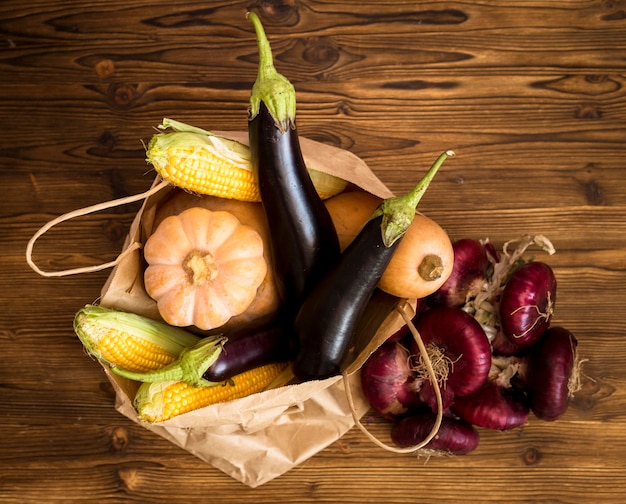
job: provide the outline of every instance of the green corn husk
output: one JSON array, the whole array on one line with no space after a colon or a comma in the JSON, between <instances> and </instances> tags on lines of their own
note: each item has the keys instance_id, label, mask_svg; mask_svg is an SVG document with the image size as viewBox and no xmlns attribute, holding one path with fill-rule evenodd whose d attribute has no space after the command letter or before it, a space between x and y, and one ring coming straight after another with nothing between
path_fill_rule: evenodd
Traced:
<instances>
[{"instance_id":1,"label":"green corn husk","mask_svg":"<svg viewBox=\"0 0 626 504\"><path fill-rule=\"evenodd\" d=\"M123 368L142 372L158 369L176 360L184 349L194 345L199 341L199 337L185 330L135 314L93 305L86 305L77 312L74 319L74 330L89 355L111 367L119 366Z\"/></svg>"}]
</instances>

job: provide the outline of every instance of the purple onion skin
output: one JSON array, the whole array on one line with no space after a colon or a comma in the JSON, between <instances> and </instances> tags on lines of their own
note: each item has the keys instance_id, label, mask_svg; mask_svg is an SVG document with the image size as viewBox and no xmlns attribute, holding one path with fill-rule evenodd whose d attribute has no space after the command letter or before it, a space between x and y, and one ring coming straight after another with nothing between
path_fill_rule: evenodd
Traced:
<instances>
[{"instance_id":1,"label":"purple onion skin","mask_svg":"<svg viewBox=\"0 0 626 504\"><path fill-rule=\"evenodd\" d=\"M498 330L495 336L491 342L493 350L493 355L504 356L517 356L522 354L528 350L515 343L510 340L502 331L503 330Z\"/></svg>"},{"instance_id":2,"label":"purple onion skin","mask_svg":"<svg viewBox=\"0 0 626 504\"><path fill-rule=\"evenodd\" d=\"M420 391L420 397L423 402L429 406L432 412L437 413L438 409L437 400L435 390L430 381L425 382ZM450 407L454 401L455 395L451 388L445 386L440 388L442 399L442 407L444 411Z\"/></svg>"},{"instance_id":3,"label":"purple onion skin","mask_svg":"<svg viewBox=\"0 0 626 504\"><path fill-rule=\"evenodd\" d=\"M426 444L424 448L460 455L464 455L476 449L479 443L479 433L473 426L461 420L444 416L436 436ZM420 412L404 418L394 424L391 431L391 438L395 445L401 448L415 446L422 442L431 432L435 423L436 415L430 412Z\"/></svg>"},{"instance_id":4,"label":"purple onion skin","mask_svg":"<svg viewBox=\"0 0 626 504\"><path fill-rule=\"evenodd\" d=\"M499 305L499 312L502 329L506 336L514 343L523 348L528 348L534 345L549 326L556 299L556 279L552 268L547 264L540 262L530 262L523 265L512 274L503 289Z\"/></svg>"},{"instance_id":5,"label":"purple onion skin","mask_svg":"<svg viewBox=\"0 0 626 504\"><path fill-rule=\"evenodd\" d=\"M520 390L512 388L504 388L493 381L489 380L478 390L467 396L456 398L450 409L463 420L477 426L495 430L509 430L520 426L526 423L530 415L530 410L525 396Z\"/></svg>"},{"instance_id":6,"label":"purple onion skin","mask_svg":"<svg viewBox=\"0 0 626 504\"><path fill-rule=\"evenodd\" d=\"M561 327L551 327L546 331L537 345L533 349L528 361L528 368L526 372L526 385L531 409L535 416L543 420L550 421L556 420L564 414L568 407L570 398L569 381L575 367L577 340L571 332Z\"/></svg>"},{"instance_id":7,"label":"purple onion skin","mask_svg":"<svg viewBox=\"0 0 626 504\"><path fill-rule=\"evenodd\" d=\"M437 291L428 297L428 303L433 306L441 306L460 307L465 304L468 293L476 288L476 283L482 283L489 265L486 251L482 244L476 240L465 238L453 242L454 260L452 271L449 277Z\"/></svg>"},{"instance_id":8,"label":"purple onion skin","mask_svg":"<svg viewBox=\"0 0 626 504\"><path fill-rule=\"evenodd\" d=\"M416 327L425 346L434 345L444 351L446 357L452 362L445 386L448 392L455 395L466 395L475 391L486 381L491 365L491 348L488 338L479 323L470 315L459 308L445 307L434 307L422 314L416 322ZM417 345L414 341L411 352L416 356L420 353ZM429 380L424 383L424 388L432 386Z\"/></svg>"},{"instance_id":9,"label":"purple onion skin","mask_svg":"<svg viewBox=\"0 0 626 504\"><path fill-rule=\"evenodd\" d=\"M423 405L421 400L416 390L417 385L413 372L410 367L409 352L403 345L396 341L388 340L375 350L361 368L361 385L363 393L372 408L382 416L389 419L395 419Z\"/></svg>"}]
</instances>

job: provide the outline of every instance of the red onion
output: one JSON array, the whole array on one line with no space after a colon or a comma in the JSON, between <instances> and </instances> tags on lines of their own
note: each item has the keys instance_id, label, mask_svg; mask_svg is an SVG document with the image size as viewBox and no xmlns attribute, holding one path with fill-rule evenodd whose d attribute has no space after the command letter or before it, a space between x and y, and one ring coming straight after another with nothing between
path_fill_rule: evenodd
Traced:
<instances>
[{"instance_id":1,"label":"red onion","mask_svg":"<svg viewBox=\"0 0 626 504\"><path fill-rule=\"evenodd\" d=\"M574 386L578 377L578 365L576 349L577 345L577 340L571 332L561 327L551 327L545 332L537 346L533 347L532 352L528 360L528 367L524 374L531 408L533 412L538 418L548 421L556 420L564 414L568 407L571 396L576 390Z\"/></svg>"},{"instance_id":2,"label":"red onion","mask_svg":"<svg viewBox=\"0 0 626 504\"><path fill-rule=\"evenodd\" d=\"M530 262L521 266L511 275L503 289L499 306L499 312L502 329L511 341L523 348L527 348L536 343L549 325L553 312L556 299L556 279L552 268L543 262Z\"/></svg>"},{"instance_id":3,"label":"red onion","mask_svg":"<svg viewBox=\"0 0 626 504\"><path fill-rule=\"evenodd\" d=\"M441 378L439 386L444 397L444 409L455 395L467 395L478 389L487 378L491 364L491 346L480 324L470 315L458 308L440 306L432 308L421 315L415 325L428 352L434 369ZM432 391L433 386L427 373L420 370L422 366L418 366L418 375L424 379L423 396L433 408L433 402L428 398L434 398ZM419 357L419 350L414 342L411 353Z\"/></svg>"},{"instance_id":4,"label":"red onion","mask_svg":"<svg viewBox=\"0 0 626 504\"><path fill-rule=\"evenodd\" d=\"M444 416L438 431L434 438L423 447L427 449L439 451L460 455L466 454L477 448L479 441L479 433L472 425L460 420ZM404 418L395 423L391 431L391 439L398 447L403 448L414 446L425 440L432 430L437 416L431 412L420 412Z\"/></svg>"},{"instance_id":5,"label":"red onion","mask_svg":"<svg viewBox=\"0 0 626 504\"><path fill-rule=\"evenodd\" d=\"M475 240L466 238L453 242L454 260L452 271L445 283L433 294L428 298L429 304L457 307L463 306L468 298L477 293L480 289L487 271L489 263L485 249L481 243Z\"/></svg>"},{"instance_id":6,"label":"red onion","mask_svg":"<svg viewBox=\"0 0 626 504\"><path fill-rule=\"evenodd\" d=\"M501 329L497 329L491 341L492 346L494 355L503 356L511 356L520 355L526 350L519 345L513 342L503 333Z\"/></svg>"},{"instance_id":7,"label":"red onion","mask_svg":"<svg viewBox=\"0 0 626 504\"><path fill-rule=\"evenodd\" d=\"M434 412L438 411L437 399L435 390L430 381L425 381L420 391L420 397L423 402L430 406L431 410ZM452 388L446 386L446 384L440 384L440 390L442 401L442 406L445 411L451 405L455 398L455 394Z\"/></svg>"},{"instance_id":8,"label":"red onion","mask_svg":"<svg viewBox=\"0 0 626 504\"><path fill-rule=\"evenodd\" d=\"M361 368L361 385L363 393L372 408L384 417L392 419L401 416L423 404L419 397L417 390L420 384L416 379L410 365L410 357L407 348L397 341L388 340L375 350Z\"/></svg>"},{"instance_id":9,"label":"red onion","mask_svg":"<svg viewBox=\"0 0 626 504\"><path fill-rule=\"evenodd\" d=\"M494 380L487 380L480 389L469 395L456 398L451 408L453 412L465 421L474 425L495 430L506 430L515 428L524 424L528 419L530 412L525 396L521 391L515 388L508 388L500 385Z\"/></svg>"}]
</instances>

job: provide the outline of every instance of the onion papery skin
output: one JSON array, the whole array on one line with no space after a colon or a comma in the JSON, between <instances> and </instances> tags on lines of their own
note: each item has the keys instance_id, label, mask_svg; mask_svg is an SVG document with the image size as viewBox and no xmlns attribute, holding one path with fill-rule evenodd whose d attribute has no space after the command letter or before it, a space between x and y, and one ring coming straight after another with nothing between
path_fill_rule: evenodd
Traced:
<instances>
[{"instance_id":1,"label":"onion papery skin","mask_svg":"<svg viewBox=\"0 0 626 504\"><path fill-rule=\"evenodd\" d=\"M499 313L502 330L511 341L522 348L528 348L535 344L549 326L556 299L556 280L552 267L542 262L530 262L521 266L511 275L503 289L499 305Z\"/></svg>"},{"instance_id":2,"label":"onion papery skin","mask_svg":"<svg viewBox=\"0 0 626 504\"><path fill-rule=\"evenodd\" d=\"M465 303L469 295L478 291L483 282L490 264L484 247L478 240L463 238L453 243L454 261L451 274L439 289L427 298L431 306L439 306L462 307Z\"/></svg>"},{"instance_id":3,"label":"onion papery skin","mask_svg":"<svg viewBox=\"0 0 626 504\"><path fill-rule=\"evenodd\" d=\"M491 365L491 346L485 332L477 321L470 315L459 308L445 307L441 306L432 308L424 312L418 319L415 325L425 346L433 345L443 351L450 364L449 373L445 382L440 387L445 396L456 395L466 395L475 391L486 381ZM413 341L412 352L416 359L419 355L417 344ZM423 385L423 389L433 386L428 378ZM428 391L424 390L424 395L429 395Z\"/></svg>"},{"instance_id":4,"label":"onion papery skin","mask_svg":"<svg viewBox=\"0 0 626 504\"><path fill-rule=\"evenodd\" d=\"M456 398L450 409L463 420L476 426L497 430L509 430L520 426L526 423L530 415L530 411L527 400L522 391L514 388L506 388L499 385L494 381L488 380L479 390L467 396Z\"/></svg>"},{"instance_id":5,"label":"onion papery skin","mask_svg":"<svg viewBox=\"0 0 626 504\"><path fill-rule=\"evenodd\" d=\"M480 437L478 431L471 425L461 420L444 416L436 436L424 446L425 449L434 450L459 455L464 455L476 449L479 443ZM419 412L403 418L394 424L391 431L391 438L395 445L401 448L405 448L418 445L429 435L435 425L436 415L430 412Z\"/></svg>"},{"instance_id":6,"label":"onion papery skin","mask_svg":"<svg viewBox=\"0 0 626 504\"><path fill-rule=\"evenodd\" d=\"M526 373L526 384L531 410L539 418L546 421L554 421L561 417L568 408L571 392L569 388L570 379L575 368L577 340L571 332L564 328L555 326L548 329L537 344L529 358Z\"/></svg>"},{"instance_id":7,"label":"onion papery skin","mask_svg":"<svg viewBox=\"0 0 626 504\"><path fill-rule=\"evenodd\" d=\"M372 408L383 417L390 419L395 419L424 405L416 390L419 385L410 366L409 350L400 343L394 340L388 340L377 348L363 365L360 374L362 391L366 399Z\"/></svg>"}]
</instances>

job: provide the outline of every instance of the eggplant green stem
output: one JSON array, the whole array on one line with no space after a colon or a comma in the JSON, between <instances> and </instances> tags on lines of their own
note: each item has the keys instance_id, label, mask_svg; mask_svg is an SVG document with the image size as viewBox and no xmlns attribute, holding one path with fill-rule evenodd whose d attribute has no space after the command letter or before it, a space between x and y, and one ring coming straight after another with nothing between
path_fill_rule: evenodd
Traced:
<instances>
[{"instance_id":1,"label":"eggplant green stem","mask_svg":"<svg viewBox=\"0 0 626 504\"><path fill-rule=\"evenodd\" d=\"M296 96L295 89L289 80L277 71L274 65L272 53L270 45L259 17L254 12L248 12L247 17L253 24L256 33L259 53L259 62L257 78L252 88L250 99L249 120L255 119L260 109L260 102L264 103L275 122L277 128L283 133L295 125L296 109Z\"/></svg>"},{"instance_id":2,"label":"eggplant green stem","mask_svg":"<svg viewBox=\"0 0 626 504\"><path fill-rule=\"evenodd\" d=\"M136 381L151 383L165 381L183 381L194 387L202 387L213 386L219 384L204 379L203 375L217 359L221 353L227 338L222 336L213 336L204 338L194 345L183 350L176 361L160 369L143 373L128 371L115 366L110 369L116 375Z\"/></svg>"},{"instance_id":3,"label":"eggplant green stem","mask_svg":"<svg viewBox=\"0 0 626 504\"><path fill-rule=\"evenodd\" d=\"M417 206L440 167L447 158L455 155L454 151L448 150L439 155L439 156L425 175L419 181L412 190L404 195L393 197L386 199L372 215L372 218L382 215L382 220L381 229L385 246L390 247L405 234L414 219Z\"/></svg>"}]
</instances>

